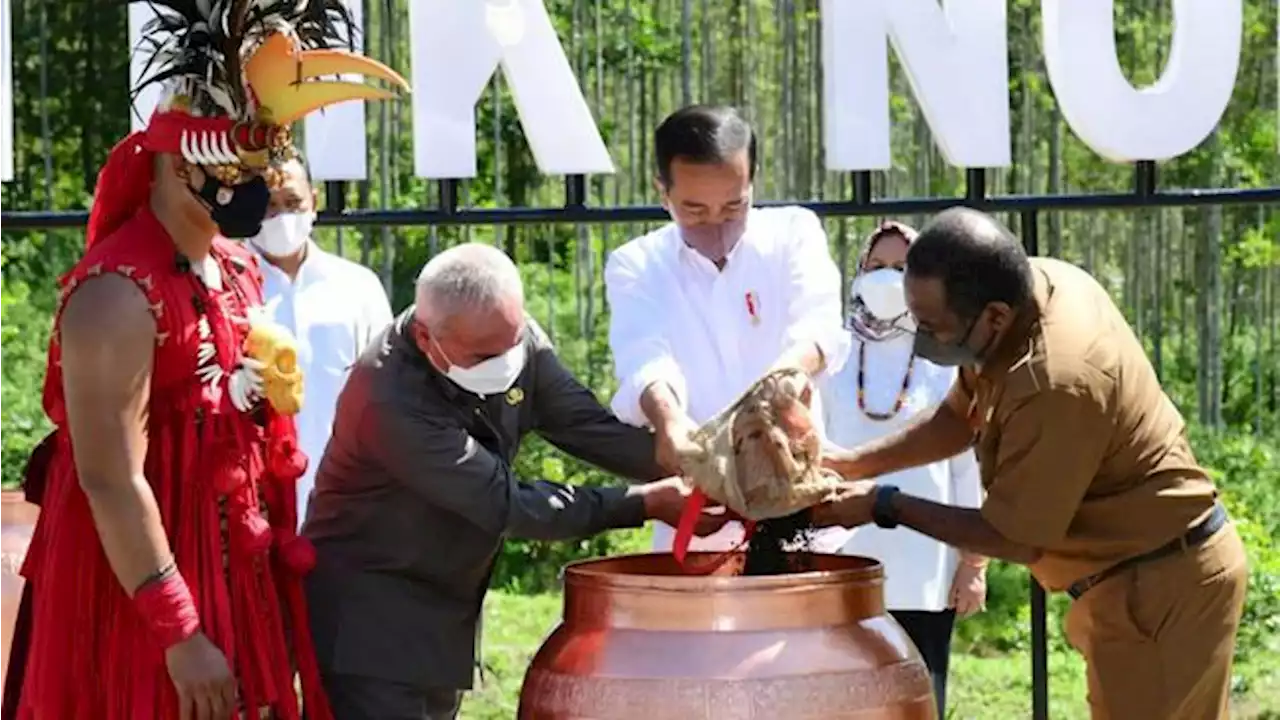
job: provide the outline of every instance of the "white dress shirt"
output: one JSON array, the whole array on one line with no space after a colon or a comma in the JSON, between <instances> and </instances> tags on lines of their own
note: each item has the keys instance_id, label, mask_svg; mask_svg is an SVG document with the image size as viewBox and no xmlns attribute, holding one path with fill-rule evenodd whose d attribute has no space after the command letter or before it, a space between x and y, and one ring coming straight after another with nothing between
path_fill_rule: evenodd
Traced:
<instances>
[{"instance_id":1,"label":"white dress shirt","mask_svg":"<svg viewBox=\"0 0 1280 720\"><path fill-rule=\"evenodd\" d=\"M371 270L353 262L326 252L312 242L294 280L263 257L265 308L270 319L291 330L298 344L298 360L304 379L304 400L302 409L296 418L300 447L308 459L307 471L299 480L297 491L299 526L303 520L318 468L331 432L338 398L351 366L376 334L392 321L390 305L381 282Z\"/></svg>"},{"instance_id":2,"label":"white dress shirt","mask_svg":"<svg viewBox=\"0 0 1280 720\"><path fill-rule=\"evenodd\" d=\"M822 351L829 373L840 369L848 355L849 339L842 327L840 274L829 253L826 233L816 215L804 207L751 209L743 236L721 270L684 243L674 223L626 243L611 254L605 268L605 284L611 314L610 341L619 386L611 407L623 421L639 426L648 425L639 401L643 390L656 380L668 383L695 423L703 424L734 401L772 366L786 349L800 342L815 342ZM692 550L726 550L740 543L743 534L741 525L733 522L709 537L693 539ZM654 550L670 551L675 531L665 524L655 524Z\"/></svg>"},{"instance_id":3,"label":"white dress shirt","mask_svg":"<svg viewBox=\"0 0 1280 720\"><path fill-rule=\"evenodd\" d=\"M948 596L958 560L957 550L903 526L889 531L870 525L855 530L843 546L842 553L876 558L884 565L886 577L885 594L888 609L899 610L941 611L948 607ZM857 405L858 346L863 340L854 337L850 358L841 371L822 380L827 437L832 444L851 449L902 429L922 412L930 411L942 402L956 378L956 369L939 366L917 357L903 408L889 420L876 420L867 416ZM937 502L966 507L980 507L982 498L979 471L972 449L953 458L875 478L877 482L896 485L905 493ZM891 412L901 389L912 350L911 335L866 344L865 400L868 411L880 414Z\"/></svg>"}]
</instances>

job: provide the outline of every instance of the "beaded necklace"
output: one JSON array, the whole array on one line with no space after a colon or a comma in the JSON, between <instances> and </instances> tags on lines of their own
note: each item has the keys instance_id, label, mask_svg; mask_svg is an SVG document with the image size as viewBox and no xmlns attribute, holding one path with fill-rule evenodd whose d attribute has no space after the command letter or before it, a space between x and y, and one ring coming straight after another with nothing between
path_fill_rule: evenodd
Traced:
<instances>
[{"instance_id":1,"label":"beaded necklace","mask_svg":"<svg viewBox=\"0 0 1280 720\"><path fill-rule=\"evenodd\" d=\"M859 348L857 382L857 402L859 410L870 419L878 421L886 421L897 415L905 405L913 372L915 357L914 352L910 357L902 383L892 410L887 413L879 413L868 409L866 404L865 377L866 355L866 341L859 342Z\"/></svg>"}]
</instances>

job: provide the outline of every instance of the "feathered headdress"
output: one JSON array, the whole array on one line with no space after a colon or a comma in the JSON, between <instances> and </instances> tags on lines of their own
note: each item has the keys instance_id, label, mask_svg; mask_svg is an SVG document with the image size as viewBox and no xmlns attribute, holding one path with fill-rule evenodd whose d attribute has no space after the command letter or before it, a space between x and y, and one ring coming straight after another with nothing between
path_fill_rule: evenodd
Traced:
<instances>
[{"instance_id":1,"label":"feathered headdress","mask_svg":"<svg viewBox=\"0 0 1280 720\"><path fill-rule=\"evenodd\" d=\"M136 51L147 56L142 78L135 90L161 83L165 96L144 131L130 136L113 150L99 180L87 238L89 243L113 230L146 199L136 187L152 153L175 153L228 186L261 176L274 188L282 178L278 167L295 156L290 126L311 112L332 104L355 99L375 100L395 97L397 91L339 79L340 75L353 74L386 81L399 90L408 90L408 83L390 67L352 52L356 28L342 0L127 0L148 3L158 15L143 30L144 39ZM123 193L112 202L104 202L103 191ZM329 49L343 43L348 49ZM120 183L131 188L116 190Z\"/></svg>"},{"instance_id":2,"label":"feathered headdress","mask_svg":"<svg viewBox=\"0 0 1280 720\"><path fill-rule=\"evenodd\" d=\"M385 80L407 90L406 80L384 65L352 52L356 28L342 0L146 0L158 14L143 30L144 41L138 51L150 54L137 90L156 83L165 83L168 97L158 112L177 112L205 122L189 122L180 134L178 149L187 161L211 168L220 181L233 184L248 172L260 173L293 154L289 126L310 112L330 104L353 99L387 99L395 96L390 90L335 79L339 74L348 73ZM349 50L327 49L345 42Z\"/></svg>"}]
</instances>

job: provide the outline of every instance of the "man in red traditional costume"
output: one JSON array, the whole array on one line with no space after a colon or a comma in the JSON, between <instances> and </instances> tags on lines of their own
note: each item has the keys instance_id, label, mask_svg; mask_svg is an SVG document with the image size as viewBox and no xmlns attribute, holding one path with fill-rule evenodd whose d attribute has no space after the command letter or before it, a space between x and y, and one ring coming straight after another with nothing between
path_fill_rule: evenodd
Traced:
<instances>
[{"instance_id":1,"label":"man in red traditional costume","mask_svg":"<svg viewBox=\"0 0 1280 720\"><path fill-rule=\"evenodd\" d=\"M23 570L30 593L25 596L8 684L20 687L20 698L4 714L40 720L147 720L155 718L300 718L294 671L298 672L305 715L312 720L331 717L316 670L300 580L314 561L312 548L296 534L295 482L305 468L292 418L303 395L291 336L261 319L261 277L253 254L226 238L248 238L259 231L280 166L294 156L288 127L307 113L338 101L392 97L386 89L314 78L355 72L405 86L404 80L383 65L345 51L319 49L353 31L341 0L151 0L160 15L145 31L155 53L148 81L163 81L169 94L146 128L114 147L99 177L82 260L64 277L49 358L43 405L57 429L32 456L25 489L42 511Z\"/></svg>"}]
</instances>

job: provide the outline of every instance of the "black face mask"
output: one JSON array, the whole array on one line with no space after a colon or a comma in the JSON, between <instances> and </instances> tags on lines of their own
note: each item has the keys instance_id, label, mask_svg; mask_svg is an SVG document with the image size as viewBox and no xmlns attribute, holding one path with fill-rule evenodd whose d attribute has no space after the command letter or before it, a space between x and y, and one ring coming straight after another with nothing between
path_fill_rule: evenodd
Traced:
<instances>
[{"instance_id":1,"label":"black face mask","mask_svg":"<svg viewBox=\"0 0 1280 720\"><path fill-rule=\"evenodd\" d=\"M258 234L270 202L270 191L263 177L256 177L245 183L229 187L225 186L212 176L206 174L202 188L192 191L209 208L210 216L224 237L236 239L247 239ZM219 195L227 202L219 202Z\"/></svg>"}]
</instances>

